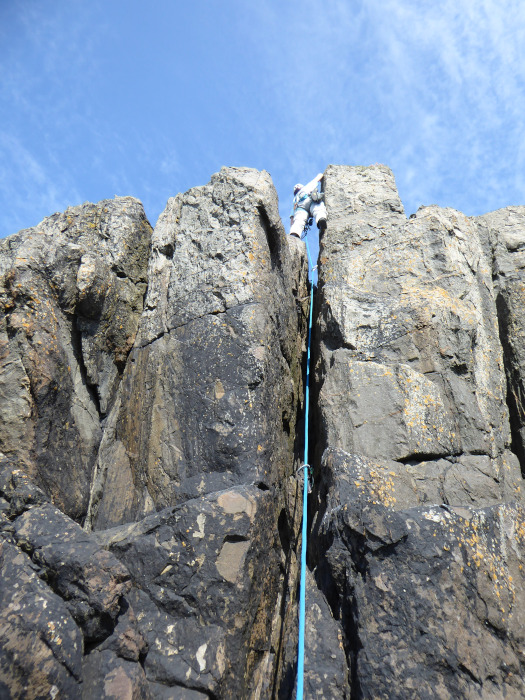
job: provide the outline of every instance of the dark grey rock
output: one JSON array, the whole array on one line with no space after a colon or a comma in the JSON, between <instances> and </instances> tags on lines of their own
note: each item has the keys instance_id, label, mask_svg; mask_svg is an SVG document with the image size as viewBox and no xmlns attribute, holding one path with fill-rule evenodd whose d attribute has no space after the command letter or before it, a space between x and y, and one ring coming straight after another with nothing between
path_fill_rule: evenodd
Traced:
<instances>
[{"instance_id":1,"label":"dark grey rock","mask_svg":"<svg viewBox=\"0 0 525 700\"><path fill-rule=\"evenodd\" d=\"M15 535L18 545L30 552L34 561L45 570L46 578L53 589L64 601L73 618L82 630L86 641L92 642L106 638L112 631L121 608L121 600L131 587L130 573L113 555L100 547L93 536L85 532L74 522L49 503L32 509L19 516L15 523Z\"/></svg>"},{"instance_id":2,"label":"dark grey rock","mask_svg":"<svg viewBox=\"0 0 525 700\"><path fill-rule=\"evenodd\" d=\"M522 506L503 504L482 508L431 505L395 511L390 494L376 488L376 496L355 498L362 473L343 453L332 452L324 472L326 477L320 499L324 506L319 513L314 532L318 562L318 579L331 596L331 605L343 622L344 644L353 661L352 689L359 697L394 698L519 697L523 692L523 603L525 584L522 564L525 514Z\"/></svg>"},{"instance_id":3,"label":"dark grey rock","mask_svg":"<svg viewBox=\"0 0 525 700\"><path fill-rule=\"evenodd\" d=\"M525 336L525 207L509 207L472 219L478 226L480 238L486 242L486 247L492 257L493 276L501 342L503 347L506 373L508 385L508 402L510 411L513 447L520 459L522 472L525 473L525 352L523 340Z\"/></svg>"},{"instance_id":4,"label":"dark grey rock","mask_svg":"<svg viewBox=\"0 0 525 700\"><path fill-rule=\"evenodd\" d=\"M303 688L305 698L315 698L324 699L333 698L350 699L350 679L340 620L335 620L327 601L317 584L312 573L306 570L306 603ZM292 624L288 625L284 632L285 637L283 641L285 648L284 656L286 669L279 690L278 697L284 699L296 697L298 638L298 615L294 614ZM297 614L298 602L294 601L295 611Z\"/></svg>"},{"instance_id":5,"label":"dark grey rock","mask_svg":"<svg viewBox=\"0 0 525 700\"><path fill-rule=\"evenodd\" d=\"M297 351L299 319L293 290L305 282L294 279L299 264L293 263L279 214L276 193L267 173L244 168L223 168L207 185L170 199L155 228L148 277L150 281L139 333L102 440L90 509L90 521L97 530L140 518L157 509L240 483L261 483L269 488L290 473L295 429L295 414L300 395L300 357Z\"/></svg>"},{"instance_id":6,"label":"dark grey rock","mask_svg":"<svg viewBox=\"0 0 525 700\"><path fill-rule=\"evenodd\" d=\"M46 697L80 698L80 683L82 675L82 662L83 644L82 635L72 618L64 602L41 581L30 558L10 542L0 537L0 697L5 698L23 698L28 700Z\"/></svg>"},{"instance_id":7,"label":"dark grey rock","mask_svg":"<svg viewBox=\"0 0 525 700\"><path fill-rule=\"evenodd\" d=\"M496 458L510 443L503 363L493 291L491 265L474 225L467 217L453 210L428 207L420 209L414 219L404 219L391 172L383 166L359 168L329 166L325 174L325 191L330 224L321 241L319 277L319 356L317 368L320 427L324 435L321 450L327 445L373 457L401 460L462 454L485 454Z\"/></svg>"},{"instance_id":8,"label":"dark grey rock","mask_svg":"<svg viewBox=\"0 0 525 700\"><path fill-rule=\"evenodd\" d=\"M279 672L278 631L282 623L283 599L295 585L295 558L281 547L282 522L293 531L298 526L298 508L292 512L297 410L302 402L301 366L308 303L305 243L287 240L279 215L275 190L267 173L241 168L225 168L206 185L170 200L155 229L148 275L150 282L135 346L131 353L102 439L87 523L130 569L137 589L130 594L130 601L149 646L144 664L149 682L225 696L270 695ZM287 568L287 577L282 579L281 568ZM119 546L112 533L124 540ZM294 545L286 534L288 550Z\"/></svg>"},{"instance_id":9,"label":"dark grey rock","mask_svg":"<svg viewBox=\"0 0 525 700\"><path fill-rule=\"evenodd\" d=\"M109 650L95 650L84 658L83 665L83 673L82 696L83 700L92 700L96 698L102 700L150 700L155 697L151 693L142 668L139 664L124 660Z\"/></svg>"},{"instance_id":10,"label":"dark grey rock","mask_svg":"<svg viewBox=\"0 0 525 700\"><path fill-rule=\"evenodd\" d=\"M407 221L398 200L392 173L382 166L351 168L330 166L324 175L329 224L321 240L316 379L314 392L319 429L313 527L310 559L319 585L341 627L349 665L351 697L398 698L521 697L524 691L522 625L523 569L523 485L516 453L516 430L510 431L504 359L509 373L508 344L519 344L521 320L514 312L512 331L505 330L498 298L516 275L517 262L500 252L510 232L498 233L502 216L473 221L452 210L425 206ZM516 408L509 402L512 423ZM520 248L514 235L512 250Z\"/></svg>"},{"instance_id":11,"label":"dark grey rock","mask_svg":"<svg viewBox=\"0 0 525 700\"><path fill-rule=\"evenodd\" d=\"M155 683L150 683L149 686L152 698L155 700L207 700L210 695L182 686L175 686L167 687L167 686Z\"/></svg>"},{"instance_id":12,"label":"dark grey rock","mask_svg":"<svg viewBox=\"0 0 525 700\"><path fill-rule=\"evenodd\" d=\"M31 508L48 502L49 500L42 490L37 487L22 470L17 468L5 455L0 455L0 493L9 505L5 510L6 515L11 519Z\"/></svg>"},{"instance_id":13,"label":"dark grey rock","mask_svg":"<svg viewBox=\"0 0 525 700\"><path fill-rule=\"evenodd\" d=\"M35 577L59 595L84 634L87 654L83 668L83 696L111 697L117 692L136 697L269 696L280 682L279 632L297 574L293 539L299 524L295 478L296 414L303 401L301 371L308 307L305 245L286 238L278 213L277 196L267 173L233 167L215 175L209 185L171 199L156 228L146 276L150 229L139 203L129 197L71 209L1 243L0 267L4 330L0 338L0 445L7 457L0 465L0 529L9 542L31 554ZM98 528L99 543L67 517L83 522L89 498L87 529ZM149 282L144 313L141 300Z\"/></svg>"},{"instance_id":14,"label":"dark grey rock","mask_svg":"<svg viewBox=\"0 0 525 700\"><path fill-rule=\"evenodd\" d=\"M110 549L132 572L135 587L128 597L137 618L138 629L147 640L149 648L144 664L148 680L168 687L183 686L222 697L243 697L247 695L246 680L254 670L250 666L250 655L269 650L272 633L270 626L277 593L281 586L279 579L278 530L275 518L273 493L254 487L235 487L166 509L139 522L94 533L101 544Z\"/></svg>"},{"instance_id":15,"label":"dark grey rock","mask_svg":"<svg viewBox=\"0 0 525 700\"><path fill-rule=\"evenodd\" d=\"M123 198L70 209L0 243L0 566L0 694L9 697L160 698L288 698L294 695L297 654L298 558L300 550L301 483L294 475L302 456L302 379L309 300L304 242L285 236L269 174L245 168L224 168L205 185L169 200L153 234L136 199ZM523 271L525 267L525 207L513 207L472 220L451 209L423 207L407 221L389 168L329 166L323 178L329 226L321 236L313 357L311 436L315 481L309 504L311 523L307 593L305 696L320 698L523 698L525 514L521 471L525 471Z\"/></svg>"}]
</instances>

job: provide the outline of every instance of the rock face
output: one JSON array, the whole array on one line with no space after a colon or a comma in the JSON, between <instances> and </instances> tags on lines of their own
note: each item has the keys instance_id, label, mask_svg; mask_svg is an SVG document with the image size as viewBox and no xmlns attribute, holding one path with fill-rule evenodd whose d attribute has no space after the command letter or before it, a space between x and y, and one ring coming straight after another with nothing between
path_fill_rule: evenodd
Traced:
<instances>
[{"instance_id":1,"label":"rock face","mask_svg":"<svg viewBox=\"0 0 525 700\"><path fill-rule=\"evenodd\" d=\"M112 404L127 356L134 342L142 309L151 232L141 204L135 199L126 197L73 208L45 219L40 225L0 241L0 304L3 313L0 330L0 450L15 460L53 499L56 505L75 519L83 519L87 510L91 479L101 437L101 422Z\"/></svg>"},{"instance_id":2,"label":"rock face","mask_svg":"<svg viewBox=\"0 0 525 700\"><path fill-rule=\"evenodd\" d=\"M0 522L0 696L8 698L254 698L294 698L297 648L297 607L302 487L294 473L302 461L303 383L309 296L304 242L285 236L270 175L247 168L224 168L207 184L170 199L153 232L137 199L120 198L70 209L0 242ZM305 698L522 698L525 694L525 510L522 473L525 469L525 374L524 333L525 207L513 207L472 219L450 209L424 207L407 220L389 168L328 166L323 183L329 220L321 241L315 315L310 427L315 483L310 497L305 670Z\"/></svg>"},{"instance_id":3,"label":"rock face","mask_svg":"<svg viewBox=\"0 0 525 700\"><path fill-rule=\"evenodd\" d=\"M307 272L304 244L287 239L278 214L277 196L267 173L246 169L224 169L208 184L170 200L152 236L139 203L129 198L72 209L4 242L5 356L0 372L0 414L5 417L1 445L5 453L5 566L26 566L35 595L47 582L54 606L44 605L48 615L28 609L39 639L41 626L67 624L75 636L74 659L26 659L28 652L14 641L1 678L15 698L59 693L64 697L270 697L279 686L284 667L280 633L293 619L296 575L295 540L299 525L298 484L294 476L297 413L302 404L302 367L307 311ZM17 658L21 672L9 680L9 665ZM7 612L19 603L6 597Z\"/></svg>"},{"instance_id":4,"label":"rock face","mask_svg":"<svg viewBox=\"0 0 525 700\"><path fill-rule=\"evenodd\" d=\"M485 242L488 257L492 260L496 305L501 332L501 340L503 347L508 389L507 399L510 410L510 421L514 451L518 456L525 472L525 435L523 428L525 421L524 399L525 395L525 347L523 342L525 323L524 301L525 297L525 242L523 232L525 224L525 207L511 207L476 218L481 240Z\"/></svg>"},{"instance_id":5,"label":"rock face","mask_svg":"<svg viewBox=\"0 0 525 700\"><path fill-rule=\"evenodd\" d=\"M291 262L270 176L249 169L229 169L214 176L208 186L197 188L170 200L154 231L148 276L149 286L137 341L129 360L101 445L90 517L97 529L143 517L154 510L242 483L258 484L261 490L272 489L288 475L295 434L295 408L299 400L297 390L300 372L296 305L292 291Z\"/></svg>"},{"instance_id":6,"label":"rock face","mask_svg":"<svg viewBox=\"0 0 525 700\"><path fill-rule=\"evenodd\" d=\"M523 672L523 611L525 583L522 567L524 515L519 460L512 450L504 363L511 381L519 382L522 373L517 351L508 355L523 330L518 314L498 325L498 294L511 298L515 292L502 270L512 279L519 276L516 261L500 249L511 236L500 237L499 228L513 213L498 213L474 221L453 210L425 206L407 221L396 191L392 174L386 167L354 168L330 166L324 175L329 224L321 242L317 340L317 380L318 470L312 560L317 581L340 624L351 671L351 697L398 698L521 697L525 691ZM493 284L493 260L500 265L499 291ZM506 334L511 325L516 333L511 341ZM515 242L521 236L514 218Z\"/></svg>"}]
</instances>

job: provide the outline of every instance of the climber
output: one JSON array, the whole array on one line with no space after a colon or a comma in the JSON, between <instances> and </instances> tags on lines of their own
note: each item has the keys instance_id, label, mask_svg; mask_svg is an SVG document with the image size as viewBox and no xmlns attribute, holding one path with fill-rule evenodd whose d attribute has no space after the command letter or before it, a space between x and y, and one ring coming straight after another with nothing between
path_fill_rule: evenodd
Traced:
<instances>
[{"instance_id":1,"label":"climber","mask_svg":"<svg viewBox=\"0 0 525 700\"><path fill-rule=\"evenodd\" d=\"M323 200L325 195L317 189L318 183L322 180L323 174L319 173L313 180L306 185L296 184L294 188L293 210L290 219L291 226L289 234L301 238L301 235L310 216L314 218L320 232L325 229L327 224L326 220L327 216L326 208Z\"/></svg>"}]
</instances>

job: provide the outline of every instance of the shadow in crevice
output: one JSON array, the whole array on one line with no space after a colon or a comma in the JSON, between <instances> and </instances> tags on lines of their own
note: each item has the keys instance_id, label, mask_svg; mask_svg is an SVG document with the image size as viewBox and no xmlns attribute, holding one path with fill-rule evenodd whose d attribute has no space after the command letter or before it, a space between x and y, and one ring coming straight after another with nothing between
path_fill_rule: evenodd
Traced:
<instances>
[{"instance_id":1,"label":"shadow in crevice","mask_svg":"<svg viewBox=\"0 0 525 700\"><path fill-rule=\"evenodd\" d=\"M503 294L499 293L496 299L496 304L499 332L499 336L503 351L503 359L507 383L506 401L509 413L509 419L511 434L511 450L517 457L520 463L522 475L525 479L525 443L524 439L525 417L525 390L520 370L519 358L517 358L514 349L509 341L510 332L509 323L510 310L507 299Z\"/></svg>"},{"instance_id":2,"label":"shadow in crevice","mask_svg":"<svg viewBox=\"0 0 525 700\"><path fill-rule=\"evenodd\" d=\"M282 270L282 253L283 237L279 228L272 223L264 206L260 204L258 211L261 225L265 233L268 245L270 256L271 265L272 269Z\"/></svg>"}]
</instances>

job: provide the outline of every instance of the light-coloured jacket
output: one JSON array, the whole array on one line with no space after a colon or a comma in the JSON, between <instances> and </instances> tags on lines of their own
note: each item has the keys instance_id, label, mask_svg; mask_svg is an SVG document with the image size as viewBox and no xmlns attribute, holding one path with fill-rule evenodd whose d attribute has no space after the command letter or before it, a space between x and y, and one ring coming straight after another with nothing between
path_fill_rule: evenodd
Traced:
<instances>
[{"instance_id":1,"label":"light-coloured jacket","mask_svg":"<svg viewBox=\"0 0 525 700\"><path fill-rule=\"evenodd\" d=\"M310 196L311 192L317 188L317 185L324 175L320 172L314 179L300 189L293 198L293 210L291 215L293 216L298 208L300 208L310 212L310 207L312 203L312 200Z\"/></svg>"}]
</instances>

